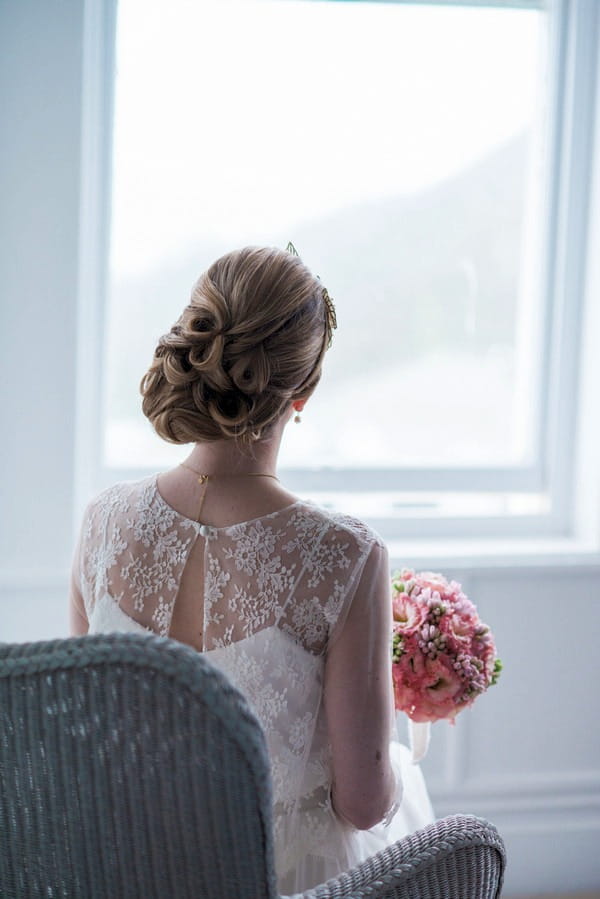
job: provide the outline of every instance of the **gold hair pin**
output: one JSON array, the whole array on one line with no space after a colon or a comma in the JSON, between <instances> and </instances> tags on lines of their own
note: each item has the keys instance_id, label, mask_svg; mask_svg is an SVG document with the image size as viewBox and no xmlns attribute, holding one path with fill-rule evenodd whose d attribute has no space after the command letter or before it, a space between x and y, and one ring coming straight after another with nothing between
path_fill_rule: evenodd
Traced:
<instances>
[{"instance_id":1,"label":"gold hair pin","mask_svg":"<svg viewBox=\"0 0 600 899\"><path fill-rule=\"evenodd\" d=\"M326 309L327 328L328 334L327 346L330 347L332 343L333 332L337 327L337 318L333 301L324 285L322 288L322 293L323 299ZM292 255L300 258L299 254L293 243L289 241L285 250ZM320 275L316 277L320 280Z\"/></svg>"},{"instance_id":2,"label":"gold hair pin","mask_svg":"<svg viewBox=\"0 0 600 899\"><path fill-rule=\"evenodd\" d=\"M327 312L329 336L328 339L328 347L330 347L332 342L333 332L337 327L337 318L335 308L333 302L328 293L327 289L323 287L322 293Z\"/></svg>"}]
</instances>

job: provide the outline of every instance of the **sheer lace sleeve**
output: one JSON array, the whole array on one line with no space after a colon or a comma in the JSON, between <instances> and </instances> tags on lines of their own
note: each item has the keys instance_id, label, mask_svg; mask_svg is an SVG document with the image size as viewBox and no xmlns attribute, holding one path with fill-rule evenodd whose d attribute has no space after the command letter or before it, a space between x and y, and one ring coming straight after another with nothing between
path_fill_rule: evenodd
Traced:
<instances>
[{"instance_id":1,"label":"sheer lace sleeve","mask_svg":"<svg viewBox=\"0 0 600 899\"><path fill-rule=\"evenodd\" d=\"M69 593L69 626L71 635L76 636L87 633L89 625L82 590L81 567L81 535L80 535L74 552L71 569Z\"/></svg>"},{"instance_id":2,"label":"sheer lace sleeve","mask_svg":"<svg viewBox=\"0 0 600 899\"><path fill-rule=\"evenodd\" d=\"M332 798L335 809L342 817L360 829L367 829L383 819L394 799L395 779L390 763L389 746L392 727L392 691L390 641L391 627L390 578L387 550L379 543L375 543L369 553L351 603L340 626L335 632L326 657L324 699L332 754L333 776Z\"/></svg>"},{"instance_id":3,"label":"sheer lace sleeve","mask_svg":"<svg viewBox=\"0 0 600 899\"><path fill-rule=\"evenodd\" d=\"M94 570L94 563L99 555L96 548L92 546L93 540L93 533L97 517L94 500L87 505L84 512L77 543L73 557L71 576L72 593L76 592L81 599L83 610L88 620L93 609L95 600L95 582L99 574Z\"/></svg>"}]
</instances>

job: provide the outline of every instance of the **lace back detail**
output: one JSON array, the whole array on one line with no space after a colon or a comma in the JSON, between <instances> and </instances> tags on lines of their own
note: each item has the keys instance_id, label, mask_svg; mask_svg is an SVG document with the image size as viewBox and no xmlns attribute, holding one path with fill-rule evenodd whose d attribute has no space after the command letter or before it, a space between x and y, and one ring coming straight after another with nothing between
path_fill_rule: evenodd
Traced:
<instances>
[{"instance_id":1,"label":"lace back detail","mask_svg":"<svg viewBox=\"0 0 600 899\"><path fill-rule=\"evenodd\" d=\"M185 565L197 538L204 540L204 583L198 586L199 601L204 603L203 650L245 695L264 729L271 762L274 799L275 850L279 875L291 870L302 853L316 852L333 820L327 806L331 775L330 752L322 704L326 647L343 624L371 549L379 539L361 523L349 518L331 515L310 504L298 503L272 514L229 528L209 528L184 518L165 503L153 478L132 484L120 484L103 493L88 508L81 536L79 561L80 585L92 630L113 629L120 620L124 630L141 626L167 636Z\"/></svg>"},{"instance_id":2,"label":"lace back detail","mask_svg":"<svg viewBox=\"0 0 600 899\"><path fill-rule=\"evenodd\" d=\"M253 521L225 528L205 527L180 515L161 498L154 477L139 482L118 484L101 494L88 508L82 531L79 562L80 584L88 618L99 598L108 595L125 613L141 625L161 635L167 635L183 571L193 544L200 535L206 540L204 584L199 586L199 597L204 601L204 649L212 650L246 639L264 628L278 627L312 654L321 654L351 597L368 552L378 538L360 522L345 516L333 516L310 504L299 503Z\"/></svg>"},{"instance_id":3,"label":"lace back detail","mask_svg":"<svg viewBox=\"0 0 600 899\"><path fill-rule=\"evenodd\" d=\"M103 493L90 505L84 522L80 551L80 569L81 589L88 618L98 600L107 595L129 616L148 629L162 636L167 636L181 577L189 554L200 527L160 501L154 477L135 485L119 484Z\"/></svg>"},{"instance_id":4,"label":"lace back detail","mask_svg":"<svg viewBox=\"0 0 600 899\"><path fill-rule=\"evenodd\" d=\"M306 505L297 505L285 514L280 513L246 524L215 532L208 538L205 592L205 645L207 649L219 648L247 638L264 628L276 626L314 655L324 651L331 628L335 625L351 586L353 569L360 566L365 552L347 530L336 525L319 510Z\"/></svg>"}]
</instances>

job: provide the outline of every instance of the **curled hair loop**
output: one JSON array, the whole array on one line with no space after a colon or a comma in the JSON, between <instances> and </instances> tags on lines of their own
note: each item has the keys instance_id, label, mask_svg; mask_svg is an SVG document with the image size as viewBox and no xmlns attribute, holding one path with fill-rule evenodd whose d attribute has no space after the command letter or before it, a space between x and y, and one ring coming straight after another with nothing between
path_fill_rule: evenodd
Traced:
<instances>
[{"instance_id":1,"label":"curled hair loop","mask_svg":"<svg viewBox=\"0 0 600 899\"><path fill-rule=\"evenodd\" d=\"M221 426L224 431L228 431L230 436L234 436L237 430L244 432L246 427L249 413L249 404L242 395L234 391L230 391L212 399L208 402L208 407L213 420Z\"/></svg>"},{"instance_id":2,"label":"curled hair loop","mask_svg":"<svg viewBox=\"0 0 600 899\"><path fill-rule=\"evenodd\" d=\"M271 367L263 345L259 344L255 349L241 353L231 366L229 370L229 376L234 386L239 390L249 394L259 394L266 390L271 379Z\"/></svg>"},{"instance_id":3,"label":"curled hair loop","mask_svg":"<svg viewBox=\"0 0 600 899\"><path fill-rule=\"evenodd\" d=\"M197 346L192 346L186 354L188 361L197 376L199 372L204 374L216 389L226 390L230 385L230 381L223 368L223 353L225 345L225 340L223 336L218 334L214 338L212 342Z\"/></svg>"},{"instance_id":4,"label":"curled hair loop","mask_svg":"<svg viewBox=\"0 0 600 899\"><path fill-rule=\"evenodd\" d=\"M164 376L168 384L172 385L173 387L184 386L190 383L193 378L193 368L188 362L185 354L170 353L163 356L163 368Z\"/></svg>"},{"instance_id":5,"label":"curled hair loop","mask_svg":"<svg viewBox=\"0 0 600 899\"><path fill-rule=\"evenodd\" d=\"M201 312L193 317L190 323L190 327L193 335L201 335L207 337L213 333L215 329L214 323L209 316L203 315Z\"/></svg>"}]
</instances>

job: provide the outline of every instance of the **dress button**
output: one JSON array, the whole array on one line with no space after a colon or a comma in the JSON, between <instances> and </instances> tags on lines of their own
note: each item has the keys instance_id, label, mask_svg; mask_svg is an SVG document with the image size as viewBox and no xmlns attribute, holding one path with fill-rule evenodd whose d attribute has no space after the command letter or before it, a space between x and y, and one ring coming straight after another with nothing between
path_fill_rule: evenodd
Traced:
<instances>
[{"instance_id":1,"label":"dress button","mask_svg":"<svg viewBox=\"0 0 600 899\"><path fill-rule=\"evenodd\" d=\"M206 538L210 537L211 533L211 528L207 525L203 524L200 528L200 535Z\"/></svg>"}]
</instances>

